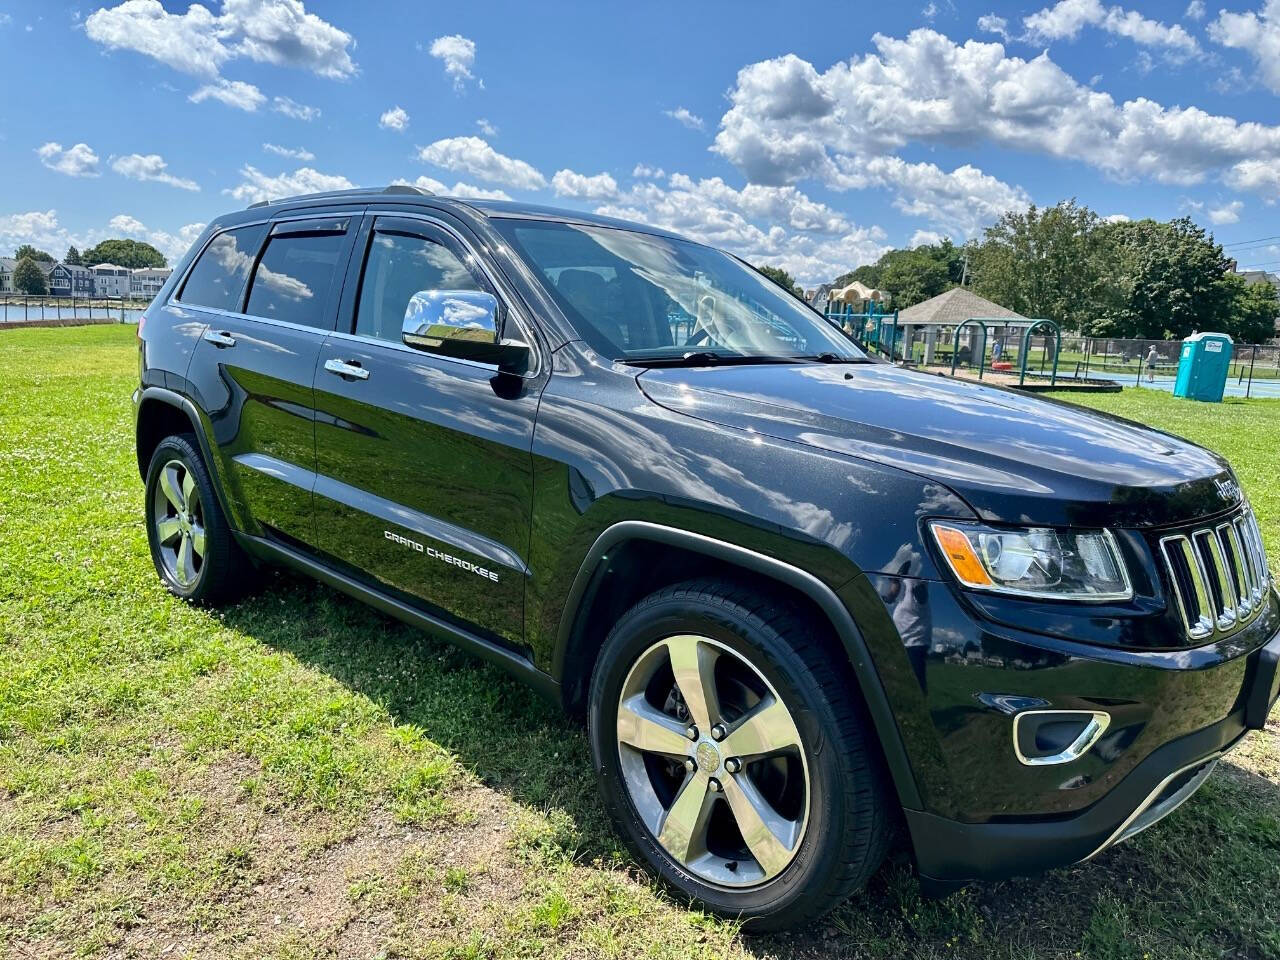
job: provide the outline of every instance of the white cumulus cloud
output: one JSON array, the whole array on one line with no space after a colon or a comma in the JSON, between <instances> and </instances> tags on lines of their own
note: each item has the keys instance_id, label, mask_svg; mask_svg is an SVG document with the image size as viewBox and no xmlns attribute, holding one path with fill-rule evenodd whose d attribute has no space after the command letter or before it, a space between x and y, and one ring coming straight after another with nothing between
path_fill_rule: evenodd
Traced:
<instances>
[{"instance_id":1,"label":"white cumulus cloud","mask_svg":"<svg viewBox=\"0 0 1280 960\"><path fill-rule=\"evenodd\" d=\"M483 180L519 189L533 190L545 187L547 182L543 174L526 162L504 155L495 150L483 139L472 136L441 139L419 149L418 158L425 162L448 170L466 173Z\"/></svg>"},{"instance_id":2,"label":"white cumulus cloud","mask_svg":"<svg viewBox=\"0 0 1280 960\"><path fill-rule=\"evenodd\" d=\"M133 180L157 182L189 191L199 191L200 187L195 181L175 176L167 172L167 163L159 154L131 154L112 158L110 167L117 173Z\"/></svg>"},{"instance_id":3,"label":"white cumulus cloud","mask_svg":"<svg viewBox=\"0 0 1280 960\"><path fill-rule=\"evenodd\" d=\"M322 173L310 167L301 167L291 173L283 173L273 177L246 163L240 170L241 181L237 186L222 191L238 200L249 203L303 194L353 188L354 184L344 176Z\"/></svg>"},{"instance_id":4,"label":"white cumulus cloud","mask_svg":"<svg viewBox=\"0 0 1280 960\"><path fill-rule=\"evenodd\" d=\"M1242 201L1236 200L1218 207L1210 208L1208 212L1208 219L1215 225L1223 225L1237 223L1240 218L1240 213L1244 206Z\"/></svg>"},{"instance_id":5,"label":"white cumulus cloud","mask_svg":"<svg viewBox=\"0 0 1280 960\"><path fill-rule=\"evenodd\" d=\"M412 181L396 181L410 184L427 190L437 195L471 199L508 200L512 199L506 192L495 188L485 188L459 181L450 187L438 180L424 175L418 177Z\"/></svg>"},{"instance_id":6,"label":"white cumulus cloud","mask_svg":"<svg viewBox=\"0 0 1280 960\"><path fill-rule=\"evenodd\" d=\"M397 105L383 113L379 119L379 127L398 132L402 132L408 128L410 118L408 112Z\"/></svg>"},{"instance_id":7,"label":"white cumulus cloud","mask_svg":"<svg viewBox=\"0 0 1280 960\"><path fill-rule=\"evenodd\" d=\"M301 104L288 97L280 96L274 96L272 103L272 110L289 117L309 122L317 118L321 115L320 109L315 107Z\"/></svg>"},{"instance_id":8,"label":"white cumulus cloud","mask_svg":"<svg viewBox=\"0 0 1280 960\"><path fill-rule=\"evenodd\" d=\"M671 110L664 111L665 115L675 120L680 123L688 129L701 130L704 128L704 122L702 118L694 114L685 107L681 106Z\"/></svg>"},{"instance_id":9,"label":"white cumulus cloud","mask_svg":"<svg viewBox=\"0 0 1280 960\"><path fill-rule=\"evenodd\" d=\"M1266 0L1259 13L1252 12L1236 13L1221 10L1217 18L1208 27L1209 36L1217 44L1242 51L1250 55L1255 62L1259 81L1272 91L1280 94L1280 0Z\"/></svg>"},{"instance_id":10,"label":"white cumulus cloud","mask_svg":"<svg viewBox=\"0 0 1280 960\"><path fill-rule=\"evenodd\" d=\"M845 166L876 155L891 155L910 143L964 148L984 144L1082 162L1118 179L1142 178L1188 186L1216 176L1227 182L1259 179L1251 165L1280 159L1280 127L1215 115L1196 107L1165 106L1144 96L1122 103L1073 79L1044 52L1030 60L1008 56L1002 44L970 40L960 45L933 30L917 29L904 38L873 36L874 52L835 64L823 73L793 54L743 67L729 95L731 106L723 118L712 149L739 167L752 182L779 184L812 178L839 184Z\"/></svg>"},{"instance_id":11,"label":"white cumulus cloud","mask_svg":"<svg viewBox=\"0 0 1280 960\"><path fill-rule=\"evenodd\" d=\"M126 0L116 6L96 10L85 19L85 30L89 38L111 50L128 50L143 54L181 72L208 78L216 77L225 63L237 57L307 70L324 77L347 78L357 71L348 51L354 41L351 35L306 10L301 0L223 0L220 13L215 15L208 7L194 2L182 13L169 13L158 0Z\"/></svg>"},{"instance_id":12,"label":"white cumulus cloud","mask_svg":"<svg viewBox=\"0 0 1280 960\"><path fill-rule=\"evenodd\" d=\"M99 175L98 165L99 157L88 145L82 142L65 149L58 142L50 141L38 148L36 152L43 165L65 175L77 177L95 177Z\"/></svg>"},{"instance_id":13,"label":"white cumulus cloud","mask_svg":"<svg viewBox=\"0 0 1280 960\"><path fill-rule=\"evenodd\" d=\"M1008 22L1005 18L992 13L979 16L977 26L980 31L997 35L1004 39L1009 39Z\"/></svg>"},{"instance_id":14,"label":"white cumulus cloud","mask_svg":"<svg viewBox=\"0 0 1280 960\"><path fill-rule=\"evenodd\" d=\"M1169 25L1144 17L1140 13L1117 6L1106 7L1098 0L1062 0L1023 19L1030 40L1074 39L1085 26L1092 26L1117 36L1125 37L1142 46L1161 48L1176 55L1189 56L1199 52L1199 46L1194 37L1178 24Z\"/></svg>"},{"instance_id":15,"label":"white cumulus cloud","mask_svg":"<svg viewBox=\"0 0 1280 960\"><path fill-rule=\"evenodd\" d=\"M120 214L108 220L108 229L127 236L142 236L146 231L145 225L138 219L130 215Z\"/></svg>"},{"instance_id":16,"label":"white cumulus cloud","mask_svg":"<svg viewBox=\"0 0 1280 960\"><path fill-rule=\"evenodd\" d=\"M67 233L60 227L54 208L46 211L31 211L0 216L0 248L7 256L18 246L28 242L41 248L59 252Z\"/></svg>"},{"instance_id":17,"label":"white cumulus cloud","mask_svg":"<svg viewBox=\"0 0 1280 960\"><path fill-rule=\"evenodd\" d=\"M233 81L222 78L217 78L197 88L188 98L191 102L200 103L212 99L231 107L249 112L255 112L267 99L255 85L241 81Z\"/></svg>"},{"instance_id":18,"label":"white cumulus cloud","mask_svg":"<svg viewBox=\"0 0 1280 960\"><path fill-rule=\"evenodd\" d=\"M602 173L590 176L567 169L561 169L555 173L551 179L551 187L557 195L585 199L603 199L616 196L618 192L618 185L614 178L607 173Z\"/></svg>"},{"instance_id":19,"label":"white cumulus cloud","mask_svg":"<svg viewBox=\"0 0 1280 960\"><path fill-rule=\"evenodd\" d=\"M429 48L430 55L442 61L446 75L452 79L455 90L462 91L468 82L477 80L472 71L476 56L476 45L474 41L459 34L437 37Z\"/></svg>"},{"instance_id":20,"label":"white cumulus cloud","mask_svg":"<svg viewBox=\"0 0 1280 960\"><path fill-rule=\"evenodd\" d=\"M266 152L279 156L298 160L305 163L315 159L315 155L310 151L304 148L290 148L268 142L262 144L262 149Z\"/></svg>"}]
</instances>

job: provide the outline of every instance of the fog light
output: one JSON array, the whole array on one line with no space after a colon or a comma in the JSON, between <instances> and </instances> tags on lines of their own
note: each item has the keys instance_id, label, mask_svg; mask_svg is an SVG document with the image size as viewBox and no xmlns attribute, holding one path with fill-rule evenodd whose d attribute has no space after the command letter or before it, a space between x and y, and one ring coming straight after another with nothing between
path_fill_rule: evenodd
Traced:
<instances>
[{"instance_id":1,"label":"fog light","mask_svg":"<svg viewBox=\"0 0 1280 960\"><path fill-rule=\"evenodd\" d=\"M1085 753L1099 740L1110 724L1110 714L1100 711L1078 710L1029 710L1015 715L1013 725L1013 748L1018 759L1023 765L1034 766L1063 764L1077 759Z\"/></svg>"}]
</instances>

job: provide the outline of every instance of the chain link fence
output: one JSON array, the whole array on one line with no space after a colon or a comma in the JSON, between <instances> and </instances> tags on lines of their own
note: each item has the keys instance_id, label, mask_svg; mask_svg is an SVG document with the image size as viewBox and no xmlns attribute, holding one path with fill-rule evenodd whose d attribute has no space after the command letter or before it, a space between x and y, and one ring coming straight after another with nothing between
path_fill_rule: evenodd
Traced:
<instances>
[{"instance_id":1,"label":"chain link fence","mask_svg":"<svg viewBox=\"0 0 1280 960\"><path fill-rule=\"evenodd\" d=\"M957 342L956 328L899 324L895 331L891 315L867 320L866 315L850 318L833 315L857 342L873 352L913 366L946 372L955 371L1001 383L1022 378L1023 328L994 328L984 339L982 327L975 323L961 327ZM1030 381L1065 381L1069 384L1115 384L1173 389L1183 341L1101 338L1063 335L1059 348L1050 330L1038 328L1026 343L1026 379ZM1280 344L1234 344L1227 391L1233 395L1280 397Z\"/></svg>"}]
</instances>

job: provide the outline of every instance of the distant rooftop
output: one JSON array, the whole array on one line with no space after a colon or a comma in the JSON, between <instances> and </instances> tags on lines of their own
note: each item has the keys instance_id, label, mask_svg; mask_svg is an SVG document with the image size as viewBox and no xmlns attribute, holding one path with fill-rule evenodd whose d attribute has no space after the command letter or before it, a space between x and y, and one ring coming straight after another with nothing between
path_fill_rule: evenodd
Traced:
<instances>
[{"instance_id":1,"label":"distant rooftop","mask_svg":"<svg viewBox=\"0 0 1280 960\"><path fill-rule=\"evenodd\" d=\"M989 320L1008 320L1013 324L1029 322L1027 318L1014 311L981 297L964 287L956 287L930 299L900 311L899 324L955 326L971 318Z\"/></svg>"}]
</instances>

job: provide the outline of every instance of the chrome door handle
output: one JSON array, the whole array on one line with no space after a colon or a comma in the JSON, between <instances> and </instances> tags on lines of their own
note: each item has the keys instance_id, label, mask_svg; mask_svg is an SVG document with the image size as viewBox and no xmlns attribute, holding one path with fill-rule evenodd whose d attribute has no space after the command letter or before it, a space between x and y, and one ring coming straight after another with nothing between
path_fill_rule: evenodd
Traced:
<instances>
[{"instance_id":1,"label":"chrome door handle","mask_svg":"<svg viewBox=\"0 0 1280 960\"><path fill-rule=\"evenodd\" d=\"M329 372L345 378L364 380L369 379L369 371L363 368L357 363L351 363L336 358L325 361L324 369Z\"/></svg>"},{"instance_id":2,"label":"chrome door handle","mask_svg":"<svg viewBox=\"0 0 1280 960\"><path fill-rule=\"evenodd\" d=\"M207 330L203 336L204 340L211 343L220 348L234 347L237 341L229 333L222 331Z\"/></svg>"}]
</instances>

